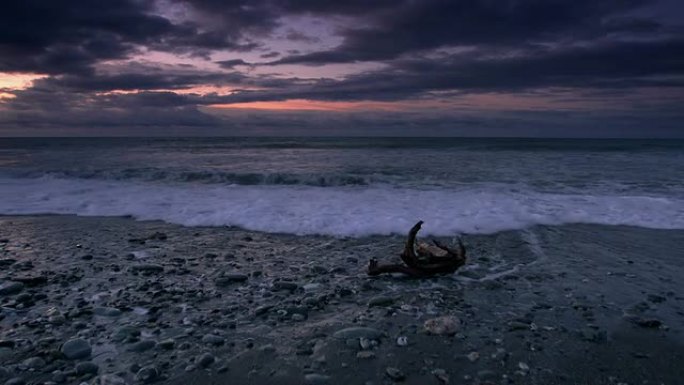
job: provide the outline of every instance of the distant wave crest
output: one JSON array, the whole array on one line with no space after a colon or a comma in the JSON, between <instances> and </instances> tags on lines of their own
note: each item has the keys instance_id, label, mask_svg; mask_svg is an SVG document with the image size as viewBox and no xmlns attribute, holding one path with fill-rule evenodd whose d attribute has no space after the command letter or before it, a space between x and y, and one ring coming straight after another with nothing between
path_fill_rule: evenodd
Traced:
<instances>
[{"instance_id":1,"label":"distant wave crest","mask_svg":"<svg viewBox=\"0 0 684 385\"><path fill-rule=\"evenodd\" d=\"M21 178L70 179L132 181L143 181L148 182L155 181L181 183L185 182L211 184L246 185L298 185L323 187L338 186L364 186L378 181L373 178L348 174L266 173L236 173L220 171L183 171L165 170L154 168L130 168L115 170L79 170L38 172L26 172L10 176Z\"/></svg>"}]
</instances>

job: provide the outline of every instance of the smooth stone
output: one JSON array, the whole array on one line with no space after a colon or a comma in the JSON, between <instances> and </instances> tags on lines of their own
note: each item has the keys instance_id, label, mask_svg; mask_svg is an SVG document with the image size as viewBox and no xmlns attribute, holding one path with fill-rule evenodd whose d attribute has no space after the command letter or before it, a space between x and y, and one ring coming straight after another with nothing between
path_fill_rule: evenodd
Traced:
<instances>
[{"instance_id":1,"label":"smooth stone","mask_svg":"<svg viewBox=\"0 0 684 385\"><path fill-rule=\"evenodd\" d=\"M481 355L477 352L472 352L468 354L467 357L470 362L474 362L478 360L480 356Z\"/></svg>"},{"instance_id":2,"label":"smooth stone","mask_svg":"<svg viewBox=\"0 0 684 385\"><path fill-rule=\"evenodd\" d=\"M46 364L45 360L39 357L32 357L23 361L22 364L31 369L39 369L43 368Z\"/></svg>"},{"instance_id":3,"label":"smooth stone","mask_svg":"<svg viewBox=\"0 0 684 385\"><path fill-rule=\"evenodd\" d=\"M444 384L448 384L450 378L445 369L438 368L431 371L432 374L437 378L439 382Z\"/></svg>"},{"instance_id":4,"label":"smooth stone","mask_svg":"<svg viewBox=\"0 0 684 385\"><path fill-rule=\"evenodd\" d=\"M273 288L271 288L275 291L279 291L286 290L291 292L296 290L300 287L296 283L283 281L278 281L273 283Z\"/></svg>"},{"instance_id":5,"label":"smooth stone","mask_svg":"<svg viewBox=\"0 0 684 385\"><path fill-rule=\"evenodd\" d=\"M159 377L159 373L156 367L150 365L142 368L138 370L135 377L137 381L144 383L151 383L155 381Z\"/></svg>"},{"instance_id":6,"label":"smooth stone","mask_svg":"<svg viewBox=\"0 0 684 385\"><path fill-rule=\"evenodd\" d=\"M15 294L20 292L24 289L24 285L20 282L7 282L0 285L0 295L10 295Z\"/></svg>"},{"instance_id":7,"label":"smooth stone","mask_svg":"<svg viewBox=\"0 0 684 385\"><path fill-rule=\"evenodd\" d=\"M140 335L140 331L136 328L131 326L123 326L116 330L112 336L112 341L119 342L127 339L130 337L136 337Z\"/></svg>"},{"instance_id":8,"label":"smooth stone","mask_svg":"<svg viewBox=\"0 0 684 385\"><path fill-rule=\"evenodd\" d=\"M215 279L215 285L221 287L228 286L234 283L239 283L244 282L248 280L248 276L244 274L225 274L227 275L220 276Z\"/></svg>"},{"instance_id":9,"label":"smooth stone","mask_svg":"<svg viewBox=\"0 0 684 385\"><path fill-rule=\"evenodd\" d=\"M396 344L399 346L407 346L408 344L408 340L406 336L399 336L396 341Z\"/></svg>"},{"instance_id":10,"label":"smooth stone","mask_svg":"<svg viewBox=\"0 0 684 385\"><path fill-rule=\"evenodd\" d=\"M91 383L93 385L127 385L127 382L123 378L113 374L106 374L95 377Z\"/></svg>"},{"instance_id":11,"label":"smooth stone","mask_svg":"<svg viewBox=\"0 0 684 385\"><path fill-rule=\"evenodd\" d=\"M142 340L132 345L128 350L134 352L143 352L151 349L155 347L157 343L153 340Z\"/></svg>"},{"instance_id":12,"label":"smooth stone","mask_svg":"<svg viewBox=\"0 0 684 385\"><path fill-rule=\"evenodd\" d=\"M387 367L385 371L386 375L391 379L394 381L402 381L406 378L403 372L397 368L391 367Z\"/></svg>"},{"instance_id":13,"label":"smooth stone","mask_svg":"<svg viewBox=\"0 0 684 385\"><path fill-rule=\"evenodd\" d=\"M425 321L424 328L428 333L436 335L454 335L460 329L461 325L460 319L454 316L444 316L436 318Z\"/></svg>"},{"instance_id":14,"label":"smooth stone","mask_svg":"<svg viewBox=\"0 0 684 385\"><path fill-rule=\"evenodd\" d=\"M85 340L80 338L75 338L77 339L72 339L66 342L62 345L61 352L69 359L80 359L89 358L92 352L92 349L89 343Z\"/></svg>"},{"instance_id":15,"label":"smooth stone","mask_svg":"<svg viewBox=\"0 0 684 385\"><path fill-rule=\"evenodd\" d=\"M107 307L97 307L93 309L93 313L100 316L111 317L116 317L121 315L122 314L121 310L115 308Z\"/></svg>"},{"instance_id":16,"label":"smooth stone","mask_svg":"<svg viewBox=\"0 0 684 385\"><path fill-rule=\"evenodd\" d=\"M302 286L303 289L308 292L311 291L315 291L321 288L321 284L319 283L310 283Z\"/></svg>"},{"instance_id":17,"label":"smooth stone","mask_svg":"<svg viewBox=\"0 0 684 385\"><path fill-rule=\"evenodd\" d=\"M173 339L165 339L167 340L160 341L157 346L162 349L168 350L172 350L175 346L175 340Z\"/></svg>"},{"instance_id":18,"label":"smooth stone","mask_svg":"<svg viewBox=\"0 0 684 385\"><path fill-rule=\"evenodd\" d=\"M509 328L509 331L524 330L529 330L530 328L530 324L518 321L512 321L508 323Z\"/></svg>"},{"instance_id":19,"label":"smooth stone","mask_svg":"<svg viewBox=\"0 0 684 385\"><path fill-rule=\"evenodd\" d=\"M204 353L197 361L197 363L200 367L205 368L211 365L215 362L215 358L212 354L208 353Z\"/></svg>"},{"instance_id":20,"label":"smooth stone","mask_svg":"<svg viewBox=\"0 0 684 385\"><path fill-rule=\"evenodd\" d=\"M378 296L380 297L375 297L370 299L368 303L369 308L370 307L380 307L392 305L395 301L395 299L391 297Z\"/></svg>"},{"instance_id":21,"label":"smooth stone","mask_svg":"<svg viewBox=\"0 0 684 385\"><path fill-rule=\"evenodd\" d=\"M225 339L222 337L211 334L208 334L203 337L202 338L202 342L209 344L219 346L217 345L222 345L225 343Z\"/></svg>"},{"instance_id":22,"label":"smooth stone","mask_svg":"<svg viewBox=\"0 0 684 385\"><path fill-rule=\"evenodd\" d=\"M43 285L47 284L48 280L47 276L43 275L32 275L27 276L13 277L12 280L23 284L27 287L34 287Z\"/></svg>"},{"instance_id":23,"label":"smooth stone","mask_svg":"<svg viewBox=\"0 0 684 385\"><path fill-rule=\"evenodd\" d=\"M320 374L316 373L309 373L311 374L306 374L304 378L306 384L325 384L329 383L330 380L330 376Z\"/></svg>"},{"instance_id":24,"label":"smooth stone","mask_svg":"<svg viewBox=\"0 0 684 385\"><path fill-rule=\"evenodd\" d=\"M636 322L637 325L641 327L648 328L658 328L662 325L662 321L661 321L657 319L638 319Z\"/></svg>"},{"instance_id":25,"label":"smooth stone","mask_svg":"<svg viewBox=\"0 0 684 385\"><path fill-rule=\"evenodd\" d=\"M133 272L152 273L158 273L163 272L164 269L163 266L156 264L139 264L141 265L136 265L129 267L129 271Z\"/></svg>"},{"instance_id":26,"label":"smooth stone","mask_svg":"<svg viewBox=\"0 0 684 385\"><path fill-rule=\"evenodd\" d=\"M275 306L271 305L264 305L256 308L254 313L255 313L256 316L259 316L267 313Z\"/></svg>"},{"instance_id":27,"label":"smooth stone","mask_svg":"<svg viewBox=\"0 0 684 385\"><path fill-rule=\"evenodd\" d=\"M84 361L86 362L81 362L77 364L75 368L77 373L77 374L81 375L88 374L97 374L99 370L99 366L98 365L94 363L89 361Z\"/></svg>"},{"instance_id":28,"label":"smooth stone","mask_svg":"<svg viewBox=\"0 0 684 385\"><path fill-rule=\"evenodd\" d=\"M373 339L377 339L382 336L382 332L376 329L368 327L351 327L349 328L341 329L333 334L333 337L340 339L355 339L362 338Z\"/></svg>"},{"instance_id":29,"label":"smooth stone","mask_svg":"<svg viewBox=\"0 0 684 385\"><path fill-rule=\"evenodd\" d=\"M67 378L66 374L65 374L60 370L56 370L52 372L52 376L51 377L54 382L58 383L62 383L66 382Z\"/></svg>"},{"instance_id":30,"label":"smooth stone","mask_svg":"<svg viewBox=\"0 0 684 385\"><path fill-rule=\"evenodd\" d=\"M362 359L366 359L375 358L375 353L371 351L361 351L356 354L356 356L357 358Z\"/></svg>"}]
</instances>

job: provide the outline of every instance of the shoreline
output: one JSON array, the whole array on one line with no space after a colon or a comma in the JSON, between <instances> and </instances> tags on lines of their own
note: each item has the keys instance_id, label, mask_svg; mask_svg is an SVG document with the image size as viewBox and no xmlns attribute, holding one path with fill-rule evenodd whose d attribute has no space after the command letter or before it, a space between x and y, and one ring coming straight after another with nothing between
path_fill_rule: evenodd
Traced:
<instances>
[{"instance_id":1,"label":"shoreline","mask_svg":"<svg viewBox=\"0 0 684 385\"><path fill-rule=\"evenodd\" d=\"M675 384L684 376L684 297L678 279L684 275L684 259L679 248L684 242L684 230L660 230L621 226L585 225L539 226L524 230L464 236L470 259L466 267L453 276L414 280L394 276L366 277L366 261L374 257L384 261L396 259L405 238L400 235L355 238L264 233L231 227L185 227L157 221L141 221L128 217L84 217L72 215L0 216L0 255L3 287L14 279L46 277L46 282L29 281L18 292L1 295L0 382L14 377L38 383L63 379L68 384L96 380L96 376L114 376L128 383L206 384L228 382L263 384L274 383L385 384L401 379L406 384L472 383L617 384L656 383ZM84 339L93 349L88 359L64 359L61 343L74 338ZM452 316L461 325L448 335L431 335L424 330L426 320ZM340 331L360 327L352 338L339 337ZM93 362L98 372L88 371L85 362Z\"/></svg>"}]
</instances>

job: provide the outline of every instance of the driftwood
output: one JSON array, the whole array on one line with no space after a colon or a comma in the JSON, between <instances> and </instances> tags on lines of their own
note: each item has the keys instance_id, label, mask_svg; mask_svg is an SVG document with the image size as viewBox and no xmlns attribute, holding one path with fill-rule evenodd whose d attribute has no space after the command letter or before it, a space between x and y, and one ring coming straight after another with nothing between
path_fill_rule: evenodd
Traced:
<instances>
[{"instance_id":1,"label":"driftwood","mask_svg":"<svg viewBox=\"0 0 684 385\"><path fill-rule=\"evenodd\" d=\"M432 245L421 242L416 245L416 238L417 234L421 228L423 221L419 221L409 231L405 247L400 256L404 264L386 264L382 265L375 259L371 259L368 268L368 274L372 276L378 275L384 273L403 273L412 277L421 278L444 274L451 274L466 263L466 251L460 237L458 241L458 249L454 250L434 240Z\"/></svg>"}]
</instances>

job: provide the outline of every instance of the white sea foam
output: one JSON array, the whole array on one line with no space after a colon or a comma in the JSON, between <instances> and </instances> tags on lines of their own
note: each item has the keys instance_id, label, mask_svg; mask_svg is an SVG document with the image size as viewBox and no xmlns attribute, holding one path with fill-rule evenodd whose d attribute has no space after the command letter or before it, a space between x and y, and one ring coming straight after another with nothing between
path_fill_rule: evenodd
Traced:
<instances>
[{"instance_id":1,"label":"white sea foam","mask_svg":"<svg viewBox=\"0 0 684 385\"><path fill-rule=\"evenodd\" d=\"M550 194L517 189L512 191L490 185L457 189L440 189L424 190L404 188L380 187L245 186L169 185L135 182L65 179L34 179L0 178L0 214L74 214L88 216L113 216L130 215L143 220L160 220L190 226L213 226L232 225L254 230L303 234L327 234L341 236L360 236L374 234L403 233L420 218L425 221L424 234L451 235L458 233L489 233L502 230L524 228L538 224L590 223L670 229L684 229L684 200L664 197Z\"/></svg>"}]
</instances>

